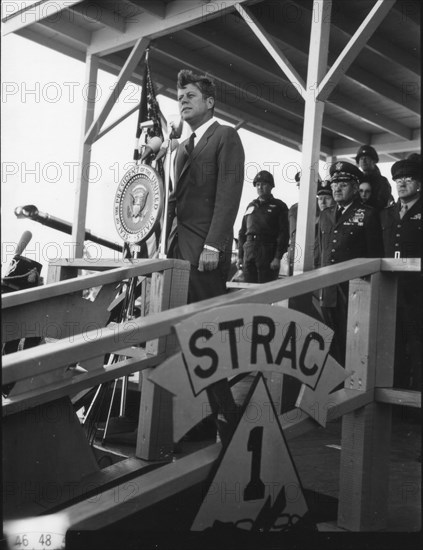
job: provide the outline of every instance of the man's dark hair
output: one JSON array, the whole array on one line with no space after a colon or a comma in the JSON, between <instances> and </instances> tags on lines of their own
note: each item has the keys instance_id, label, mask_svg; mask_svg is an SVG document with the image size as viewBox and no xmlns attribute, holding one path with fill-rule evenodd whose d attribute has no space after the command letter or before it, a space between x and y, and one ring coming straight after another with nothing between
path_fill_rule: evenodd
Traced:
<instances>
[{"instance_id":1,"label":"man's dark hair","mask_svg":"<svg viewBox=\"0 0 423 550\"><path fill-rule=\"evenodd\" d=\"M210 77L206 75L195 74L193 71L185 69L179 71L177 81L177 88L180 89L185 87L189 84L193 84L198 87L202 94L204 99L211 97L216 100L216 86L214 80Z\"/></svg>"}]
</instances>

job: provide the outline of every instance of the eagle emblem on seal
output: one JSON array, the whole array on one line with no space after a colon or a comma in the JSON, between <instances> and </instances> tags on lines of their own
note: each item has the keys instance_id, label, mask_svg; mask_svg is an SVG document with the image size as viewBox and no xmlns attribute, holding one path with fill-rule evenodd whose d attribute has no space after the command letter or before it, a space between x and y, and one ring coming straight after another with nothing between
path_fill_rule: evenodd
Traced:
<instances>
[{"instance_id":1,"label":"eagle emblem on seal","mask_svg":"<svg viewBox=\"0 0 423 550\"><path fill-rule=\"evenodd\" d=\"M128 217L131 217L133 222L137 223L144 218L143 209L144 211L145 207L149 192L144 185L140 184L135 187L130 194L130 203L127 207L127 213Z\"/></svg>"}]
</instances>

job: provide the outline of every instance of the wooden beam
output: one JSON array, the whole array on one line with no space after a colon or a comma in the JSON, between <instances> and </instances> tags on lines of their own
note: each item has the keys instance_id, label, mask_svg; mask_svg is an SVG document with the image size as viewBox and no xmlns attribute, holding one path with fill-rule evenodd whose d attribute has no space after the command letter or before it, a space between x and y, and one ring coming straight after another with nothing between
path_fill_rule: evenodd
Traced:
<instances>
[{"instance_id":1,"label":"wooden beam","mask_svg":"<svg viewBox=\"0 0 423 550\"><path fill-rule=\"evenodd\" d=\"M336 61L319 84L316 91L317 100L325 101L337 85L352 63L364 47L368 41L395 3L396 0L378 0L368 15L352 37L347 45L341 53Z\"/></svg>"},{"instance_id":2,"label":"wooden beam","mask_svg":"<svg viewBox=\"0 0 423 550\"><path fill-rule=\"evenodd\" d=\"M70 269L83 269L100 270L107 269L108 271L98 274L96 273L33 288L22 291L8 293L1 296L2 309L14 308L20 305L84 290L90 288L131 278L145 276L157 271L161 271L175 268L189 270L189 263L183 260L169 259L145 259L123 260L101 259L94 262L84 259L77 258L52 262L58 266L65 266Z\"/></svg>"},{"instance_id":3,"label":"wooden beam","mask_svg":"<svg viewBox=\"0 0 423 550\"><path fill-rule=\"evenodd\" d=\"M38 24L52 32L53 37L60 35L71 41L76 43L78 45L85 47L91 42L91 32L70 22L66 16L66 12L63 12L61 18L53 23L43 20Z\"/></svg>"},{"instance_id":4,"label":"wooden beam","mask_svg":"<svg viewBox=\"0 0 423 550\"><path fill-rule=\"evenodd\" d=\"M400 65L410 72L410 77L420 79L421 69L417 50L415 55L410 55L409 51L404 50L390 41L388 37L378 34L371 36L365 47L368 52L378 56L385 61L392 62ZM411 32L411 36L416 35L417 41L420 34L420 27L417 31L417 25L410 16L415 14L419 19L421 11L415 12L412 6L413 2L399 1L391 8L392 20L391 25L401 28L405 23ZM349 4L350 9L338 9L336 21L336 31L339 36L343 35L348 38L352 36L360 22L354 12L354 4ZM400 5L402 9L398 9Z\"/></svg>"},{"instance_id":5,"label":"wooden beam","mask_svg":"<svg viewBox=\"0 0 423 550\"><path fill-rule=\"evenodd\" d=\"M73 215L72 238L73 248L72 253L75 258L82 257L83 253L85 237L86 214L88 198L88 191L91 154L91 146L84 137L94 118L97 85L98 67L98 58L93 56L88 55L86 61L86 77L87 97L84 103L84 117L82 125L82 134L80 143L79 164L79 175L75 192L74 210Z\"/></svg>"},{"instance_id":6,"label":"wooden beam","mask_svg":"<svg viewBox=\"0 0 423 550\"><path fill-rule=\"evenodd\" d=\"M117 487L113 487L100 493L95 501L95 507L90 499L75 504L58 513L65 521L69 529L81 530L88 529L99 529L107 527L128 516L128 509L131 513L136 513L197 484L205 481L219 455L221 448L221 444L217 443L150 472L137 476ZM119 498L116 498L116 490L119 490Z\"/></svg>"},{"instance_id":7,"label":"wooden beam","mask_svg":"<svg viewBox=\"0 0 423 550\"><path fill-rule=\"evenodd\" d=\"M32 5L16 10L17 2L4 2L2 9L3 36L16 32L35 23L47 18L51 18L55 21L59 20L63 16L59 14L65 9L82 2L84 0L66 0L66 4L51 0L43 0L33 3Z\"/></svg>"},{"instance_id":8,"label":"wooden beam","mask_svg":"<svg viewBox=\"0 0 423 550\"><path fill-rule=\"evenodd\" d=\"M377 91L377 93L386 99L406 109L415 115L419 115L421 112L421 105L418 97L413 97L409 94L405 94L403 87L396 87L385 81L383 81L372 73L360 67L357 62L349 67L348 74L344 75L345 82L353 82L361 87L361 88L374 93ZM416 89L418 89L418 85L416 85Z\"/></svg>"},{"instance_id":9,"label":"wooden beam","mask_svg":"<svg viewBox=\"0 0 423 550\"><path fill-rule=\"evenodd\" d=\"M362 103L357 102L351 105L351 99L341 93L337 93L335 98L331 100L331 105L349 114L353 113L355 117L359 117L371 124L375 127L405 140L411 140L413 131L409 127L393 118L383 115L375 114L374 109L371 109Z\"/></svg>"},{"instance_id":10,"label":"wooden beam","mask_svg":"<svg viewBox=\"0 0 423 550\"><path fill-rule=\"evenodd\" d=\"M121 92L144 54L146 49L150 42L147 38L140 38L136 43L122 68L110 94L103 108L95 121L94 120L85 134L84 143L91 145L101 129L106 119L118 98Z\"/></svg>"},{"instance_id":11,"label":"wooden beam","mask_svg":"<svg viewBox=\"0 0 423 550\"><path fill-rule=\"evenodd\" d=\"M213 0L206 3L202 0L178 0L170 3L167 7L166 18L163 20L154 15L146 14L134 22L128 22L125 34L121 34L109 29L96 32L89 48L89 53L103 56L132 46L140 36L153 40L159 37L174 33L185 28L222 16L234 8L236 3L251 4L262 0L228 0L224 2Z\"/></svg>"},{"instance_id":12,"label":"wooden beam","mask_svg":"<svg viewBox=\"0 0 423 550\"><path fill-rule=\"evenodd\" d=\"M395 137L389 134L373 134L370 138L368 142L370 144L377 150L379 154L384 153L390 154L397 153L402 153L419 152L421 149L421 140L417 135L410 140L395 139ZM358 148L356 144L351 145L347 143L342 139L336 139L334 142L333 153L337 158L341 158L344 156L351 156L355 157Z\"/></svg>"},{"instance_id":13,"label":"wooden beam","mask_svg":"<svg viewBox=\"0 0 423 550\"><path fill-rule=\"evenodd\" d=\"M112 29L120 33L124 33L126 29L126 20L115 11L111 12L102 2L101 6L91 2L87 4L85 2L79 5L72 6L70 10L76 13L89 22L99 23L110 29Z\"/></svg>"},{"instance_id":14,"label":"wooden beam","mask_svg":"<svg viewBox=\"0 0 423 550\"><path fill-rule=\"evenodd\" d=\"M58 342L53 346L40 346L4 356L2 370L3 384L27 378L29 372L35 375L50 371L67 365L71 356L73 362L100 356L107 351L112 352L127 347L129 343L146 341L170 334L175 323L208 308L231 304L250 303L273 303L311 292L317 289L380 271L380 259L359 259L345 262L332 266L317 269L311 272L264 284L257 288L229 294L185 306L177 307L164 312L133 320L129 323L123 325L118 333L98 335L96 330L88 332L82 336L77 334L71 342L65 340ZM84 288L100 285L103 277L106 282L112 274L107 272L100 275L94 275L83 278ZM142 275L146 273L137 266L129 270L122 268L130 276L135 276L139 268ZM56 284L55 292L61 292L60 285L66 286L72 284L72 280ZM25 294L38 289L30 289L15 294ZM115 270L114 275L118 274L120 270ZM2 301L8 296L2 297Z\"/></svg>"},{"instance_id":15,"label":"wooden beam","mask_svg":"<svg viewBox=\"0 0 423 550\"><path fill-rule=\"evenodd\" d=\"M421 408L421 392L410 390L399 389L391 388L375 388L375 401L379 403L385 403L393 405L398 405L419 408Z\"/></svg>"},{"instance_id":16,"label":"wooden beam","mask_svg":"<svg viewBox=\"0 0 423 550\"><path fill-rule=\"evenodd\" d=\"M118 76L121 70L122 66L122 58L117 52L106 57L99 57L99 68L113 75ZM142 87L143 81L143 75L141 72L137 72L137 67L131 76L130 81Z\"/></svg>"},{"instance_id":17,"label":"wooden beam","mask_svg":"<svg viewBox=\"0 0 423 550\"><path fill-rule=\"evenodd\" d=\"M275 41L272 39L252 13L240 4L234 4L238 12L277 64L290 81L296 86L302 97L305 97L305 82L292 65L288 59L279 48Z\"/></svg>"},{"instance_id":18,"label":"wooden beam","mask_svg":"<svg viewBox=\"0 0 423 550\"><path fill-rule=\"evenodd\" d=\"M319 166L323 115L324 111L324 103L316 99L314 92L316 83L320 82L327 66L330 26L330 16L332 5L331 0L315 0L314 5L318 10L320 16L312 20L307 73L307 86L305 94L305 108L303 132L303 146L301 167L302 171L298 209L298 220L305 220L305 223L297 223L296 246L303 252L294 267L294 275L313 269L315 234L315 219L317 184L319 173Z\"/></svg>"},{"instance_id":19,"label":"wooden beam","mask_svg":"<svg viewBox=\"0 0 423 550\"><path fill-rule=\"evenodd\" d=\"M136 105L129 110L129 111L122 115L112 123L105 128L100 132L98 134L93 141L93 143L97 141L125 120L135 112L139 110L139 105Z\"/></svg>"},{"instance_id":20,"label":"wooden beam","mask_svg":"<svg viewBox=\"0 0 423 550\"><path fill-rule=\"evenodd\" d=\"M166 16L166 4L161 0L129 0L134 4L139 7L145 12L162 19Z\"/></svg>"},{"instance_id":21,"label":"wooden beam","mask_svg":"<svg viewBox=\"0 0 423 550\"><path fill-rule=\"evenodd\" d=\"M3 398L2 411L2 415L6 416L20 412L65 396L74 396L79 392L114 380L156 366L166 358L163 355L151 356L146 355L144 359L138 357L130 358L112 364L102 369L97 369L87 373L73 376L74 377L51 383L42 387L13 396L14 397Z\"/></svg>"},{"instance_id":22,"label":"wooden beam","mask_svg":"<svg viewBox=\"0 0 423 550\"><path fill-rule=\"evenodd\" d=\"M40 23L37 23L33 26L24 28L15 32L16 35L32 41L43 46L51 49L52 50L77 60L85 63L86 59L86 56L84 52L75 46L66 45L58 41L51 37L48 37L40 33L37 28Z\"/></svg>"},{"instance_id":23,"label":"wooden beam","mask_svg":"<svg viewBox=\"0 0 423 550\"><path fill-rule=\"evenodd\" d=\"M382 258L381 261L381 271L402 272L421 272L421 258L397 258L399 259L391 258Z\"/></svg>"}]
</instances>

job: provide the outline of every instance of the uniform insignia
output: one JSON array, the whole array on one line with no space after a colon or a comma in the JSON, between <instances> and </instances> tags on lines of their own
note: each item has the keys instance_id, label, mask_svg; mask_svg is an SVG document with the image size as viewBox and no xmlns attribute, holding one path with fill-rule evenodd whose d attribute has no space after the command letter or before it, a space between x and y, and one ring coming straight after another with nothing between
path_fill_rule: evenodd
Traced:
<instances>
[{"instance_id":1,"label":"uniform insignia","mask_svg":"<svg viewBox=\"0 0 423 550\"><path fill-rule=\"evenodd\" d=\"M338 162L335 167L337 171L341 171L343 166L343 163L342 162Z\"/></svg>"},{"instance_id":2,"label":"uniform insignia","mask_svg":"<svg viewBox=\"0 0 423 550\"><path fill-rule=\"evenodd\" d=\"M363 226L363 225L365 214L363 210L359 210L355 212L353 216L350 220L351 221L351 225L354 225Z\"/></svg>"},{"instance_id":3,"label":"uniform insignia","mask_svg":"<svg viewBox=\"0 0 423 550\"><path fill-rule=\"evenodd\" d=\"M421 213L418 213L416 214L412 217L408 218L411 220L421 220Z\"/></svg>"}]
</instances>

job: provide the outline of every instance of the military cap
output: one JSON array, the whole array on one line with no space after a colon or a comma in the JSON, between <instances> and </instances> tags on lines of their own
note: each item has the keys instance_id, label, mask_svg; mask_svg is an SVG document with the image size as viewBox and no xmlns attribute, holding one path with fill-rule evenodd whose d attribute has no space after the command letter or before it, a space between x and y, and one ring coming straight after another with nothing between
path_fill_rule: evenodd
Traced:
<instances>
[{"instance_id":1,"label":"military cap","mask_svg":"<svg viewBox=\"0 0 423 550\"><path fill-rule=\"evenodd\" d=\"M274 187L274 180L273 175L269 172L265 170L258 172L253 181L253 184L255 187L258 182L271 184L272 187Z\"/></svg>"},{"instance_id":2,"label":"military cap","mask_svg":"<svg viewBox=\"0 0 423 550\"><path fill-rule=\"evenodd\" d=\"M352 181L358 183L362 182L363 175L359 168L351 163L343 161L339 161L332 164L329 171L330 175L330 179L331 183L345 181Z\"/></svg>"},{"instance_id":3,"label":"military cap","mask_svg":"<svg viewBox=\"0 0 423 550\"><path fill-rule=\"evenodd\" d=\"M318 185L317 196L328 195L328 196L332 196L332 191L330 185L331 182L330 179L326 179L322 181L318 180Z\"/></svg>"},{"instance_id":4,"label":"military cap","mask_svg":"<svg viewBox=\"0 0 423 550\"><path fill-rule=\"evenodd\" d=\"M401 160L394 163L391 168L391 173L394 180L398 178L407 177L411 177L420 180L421 178L421 164L418 159L412 158Z\"/></svg>"},{"instance_id":5,"label":"military cap","mask_svg":"<svg viewBox=\"0 0 423 550\"><path fill-rule=\"evenodd\" d=\"M362 145L359 149L358 151L355 159L357 164L359 161L360 157L364 156L368 156L372 159L373 159L375 163L379 163L379 158L377 153L375 149L372 146L368 145Z\"/></svg>"}]
</instances>

